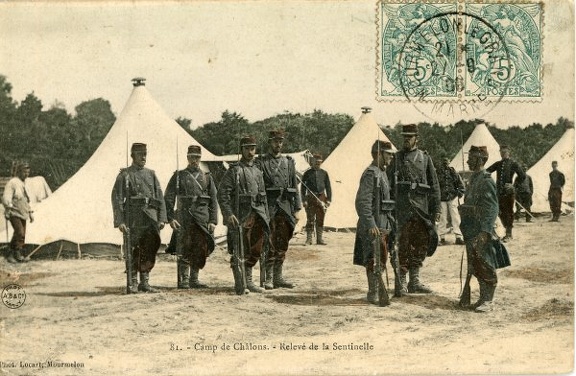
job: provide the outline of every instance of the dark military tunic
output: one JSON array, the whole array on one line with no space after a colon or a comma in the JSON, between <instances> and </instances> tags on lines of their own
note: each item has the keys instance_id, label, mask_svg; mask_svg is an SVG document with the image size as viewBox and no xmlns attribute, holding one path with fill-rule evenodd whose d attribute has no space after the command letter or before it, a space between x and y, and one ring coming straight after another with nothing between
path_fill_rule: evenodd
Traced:
<instances>
[{"instance_id":1,"label":"dark military tunic","mask_svg":"<svg viewBox=\"0 0 576 376\"><path fill-rule=\"evenodd\" d=\"M303 173L301 188L301 192L302 200L306 202L307 229L312 230L316 225L319 228L324 228L325 208L322 204L332 200L332 193L330 181L328 173L322 169L317 169L311 168ZM319 199L322 203L318 202Z\"/></svg>"},{"instance_id":2,"label":"dark military tunic","mask_svg":"<svg viewBox=\"0 0 576 376\"><path fill-rule=\"evenodd\" d=\"M550 186L549 190L548 195L549 202L552 213L558 216L561 214L562 194L562 190L565 183L565 175L561 172L557 170L554 170L549 173L550 182Z\"/></svg>"},{"instance_id":3,"label":"dark military tunic","mask_svg":"<svg viewBox=\"0 0 576 376\"><path fill-rule=\"evenodd\" d=\"M497 281L496 266L497 268L496 251L492 238L497 238L494 229L496 219L498 215L498 201L496 185L488 172L482 171L473 173L470 178L469 184L463 205L459 208L461 219L460 227L465 241L468 261L468 271L478 279L490 285L496 285ZM479 243L475 241L477 236L482 233L486 233L490 234L490 241L483 243Z\"/></svg>"},{"instance_id":4,"label":"dark military tunic","mask_svg":"<svg viewBox=\"0 0 576 376\"><path fill-rule=\"evenodd\" d=\"M111 195L115 227L125 224L130 229L131 241L133 248L133 257L135 270L142 272L148 272L154 267L156 254L160 245L159 224L167 222L166 209L162 190L154 171L146 168L141 168L135 165L121 170L116 179Z\"/></svg>"},{"instance_id":5,"label":"dark military tunic","mask_svg":"<svg viewBox=\"0 0 576 376\"><path fill-rule=\"evenodd\" d=\"M429 155L425 152L418 149L408 151L404 150L397 152L387 170L388 178L391 184L391 191L396 203L396 219L399 233L399 254L400 266L405 270L414 267L421 267L426 256L433 254L437 246L438 238L434 224L435 217L440 211L440 189L434 165Z\"/></svg>"},{"instance_id":6,"label":"dark military tunic","mask_svg":"<svg viewBox=\"0 0 576 376\"><path fill-rule=\"evenodd\" d=\"M532 177L526 174L525 179L521 181L517 175L514 184L515 192L518 203L516 211L516 217L519 218L519 214L522 208L526 209L526 217L527 221L530 217L532 202L532 197L534 190ZM522 207L519 206L522 205Z\"/></svg>"},{"instance_id":7,"label":"dark military tunic","mask_svg":"<svg viewBox=\"0 0 576 376\"><path fill-rule=\"evenodd\" d=\"M387 256L386 247L388 243L388 236L393 229L394 223L393 212L394 204L390 196L390 185L386 173L373 164L366 168L361 177L355 201L355 205L358 218L355 242L353 264L367 267L371 267L374 259L374 253L373 240L368 232L372 228L377 227L381 230L382 236L381 244L382 258L384 264Z\"/></svg>"},{"instance_id":8,"label":"dark military tunic","mask_svg":"<svg viewBox=\"0 0 576 376\"><path fill-rule=\"evenodd\" d=\"M514 213L515 193L513 189L506 188L513 184L514 175L517 175L519 183L525 179L525 173L519 164L515 161L509 158L495 162L485 170L490 173L496 171L497 175L496 183L498 195L499 209L499 216L505 229L513 229Z\"/></svg>"},{"instance_id":9,"label":"dark military tunic","mask_svg":"<svg viewBox=\"0 0 576 376\"><path fill-rule=\"evenodd\" d=\"M295 212L301 210L301 200L298 190L295 166L295 162L290 156L275 156L269 154L256 158L255 163L262 172L265 185L269 213L270 217L271 237L270 236L272 246L268 255L267 262L272 264L277 260L281 263L285 258L289 242L293 235L296 223Z\"/></svg>"},{"instance_id":10,"label":"dark military tunic","mask_svg":"<svg viewBox=\"0 0 576 376\"><path fill-rule=\"evenodd\" d=\"M253 267L258 261L266 236L269 232L269 219L265 188L262 173L253 162L249 164L242 160L240 162L231 166L226 172L218 188L218 202L224 218L224 223L228 228L228 251L232 254L234 250L234 244L231 240L231 236L234 230L227 222L232 213L237 217L243 228L246 263L246 267Z\"/></svg>"},{"instance_id":11,"label":"dark military tunic","mask_svg":"<svg viewBox=\"0 0 576 376\"><path fill-rule=\"evenodd\" d=\"M217 190L210 173L205 173L198 168L189 167L175 173L171 178L166 189L165 198L168 222L175 219L182 225L181 229L173 234L181 233L176 237L183 261L201 270L205 264L207 256L213 252L215 245L213 235L208 228L209 224L216 225L218 220L217 208ZM177 211L173 209L178 205Z\"/></svg>"}]
</instances>

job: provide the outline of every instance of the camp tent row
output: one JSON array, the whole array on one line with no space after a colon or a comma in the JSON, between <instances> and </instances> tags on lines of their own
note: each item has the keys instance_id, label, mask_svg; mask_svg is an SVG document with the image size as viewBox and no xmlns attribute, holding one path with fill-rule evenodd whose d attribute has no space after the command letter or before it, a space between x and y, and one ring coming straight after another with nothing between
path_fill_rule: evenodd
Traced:
<instances>
[{"instance_id":1,"label":"camp tent row","mask_svg":"<svg viewBox=\"0 0 576 376\"><path fill-rule=\"evenodd\" d=\"M27 244L47 245L62 242L69 242L80 247L106 244L119 245L122 241L121 233L113 227L113 218L111 206L111 190L119 170L130 163L129 148L133 142L145 142L148 146L147 166L155 170L161 185L165 187L174 171L187 165L186 154L187 147L193 143L202 147L202 169L208 171L208 164L236 161L238 156L216 156L199 143L168 116L152 97L141 81L135 81L134 88L124 108L102 143L83 167L47 199L37 205L35 220L27 229ZM333 194L332 202L324 225L329 229L354 229L357 222L354 200L362 172L372 161L370 149L375 140L389 141L374 119L368 108L363 108L363 113L355 124L323 163L331 178ZM574 130L570 129L546 155L528 172L533 176L535 185L535 198L534 211L548 211L546 197L549 167L552 160L558 160L567 178L567 186L564 193L564 201L573 202ZM479 124L450 164L462 173L462 162L471 145L487 145L490 155L489 164L499 160L499 146L484 124ZM296 161L298 173L302 173L309 167L310 155L308 151L291 154ZM162 243L168 243L171 232L168 227L161 232ZM222 238L226 232L224 225L218 225L215 236ZM303 215L298 229L306 223Z\"/></svg>"}]
</instances>

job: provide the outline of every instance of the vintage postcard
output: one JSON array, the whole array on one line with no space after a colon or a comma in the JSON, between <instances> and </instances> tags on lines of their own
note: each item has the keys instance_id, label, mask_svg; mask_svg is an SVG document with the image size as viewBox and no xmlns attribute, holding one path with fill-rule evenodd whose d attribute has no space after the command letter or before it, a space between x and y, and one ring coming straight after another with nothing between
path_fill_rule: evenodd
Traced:
<instances>
[{"instance_id":1,"label":"vintage postcard","mask_svg":"<svg viewBox=\"0 0 576 376\"><path fill-rule=\"evenodd\" d=\"M281 375L556 374L574 371L574 4L572 0L301 0L87 1L5 1L0 3L0 208L0 375ZM298 134L303 149L283 157L280 149L297 135L269 129L254 135L239 135L235 128L215 128L215 124L255 123L283 115L281 127L298 118L311 129L321 119L353 118L351 129L336 141L327 136L341 124L331 123L318 131ZM509 162L504 142L542 151L529 167ZM466 180L449 198L439 195L445 181L435 160L441 160ZM457 152L452 155L430 155L416 146L427 141L422 124L442 129L432 143ZM224 140L221 145L200 143L185 130L211 125ZM176 206L190 237L176 236L176 251L165 253L178 218L170 205ZM96 139L101 140L77 171L65 170L66 160L76 158ZM515 174L533 182L528 202L506 178ZM242 157L217 151L228 143L239 143ZM219 211L213 227L208 216L217 188ZM98 120L112 112L114 124L102 134ZM253 165L251 152L269 146L271 157L262 157ZM541 135L562 125L545 151ZM323 155L310 147L319 141L335 143ZM470 125L471 135L449 137L457 126ZM40 177L30 156L51 168ZM239 216L245 233L226 232ZM63 180L56 188L44 185L59 178ZM135 259L125 263L126 248Z\"/></svg>"}]
</instances>

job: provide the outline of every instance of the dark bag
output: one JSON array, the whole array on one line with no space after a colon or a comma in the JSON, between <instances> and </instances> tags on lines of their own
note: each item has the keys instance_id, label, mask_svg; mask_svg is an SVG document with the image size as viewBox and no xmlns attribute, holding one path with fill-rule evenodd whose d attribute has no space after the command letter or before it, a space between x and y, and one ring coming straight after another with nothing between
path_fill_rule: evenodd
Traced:
<instances>
[{"instance_id":1,"label":"dark bag","mask_svg":"<svg viewBox=\"0 0 576 376\"><path fill-rule=\"evenodd\" d=\"M508 252L505 246L500 240L501 239L495 239L497 240L493 240L493 245L495 249L496 257L496 268L498 269L506 267L511 266L511 263Z\"/></svg>"}]
</instances>

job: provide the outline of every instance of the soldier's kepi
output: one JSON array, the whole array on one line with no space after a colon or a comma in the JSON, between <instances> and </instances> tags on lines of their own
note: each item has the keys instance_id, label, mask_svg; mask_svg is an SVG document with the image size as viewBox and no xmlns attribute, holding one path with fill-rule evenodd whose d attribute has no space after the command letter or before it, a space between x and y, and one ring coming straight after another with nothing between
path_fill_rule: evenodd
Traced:
<instances>
[{"instance_id":1,"label":"soldier's kepi","mask_svg":"<svg viewBox=\"0 0 576 376\"><path fill-rule=\"evenodd\" d=\"M167 221L165 204L161 187L154 171L144 167L146 163L147 151L146 143L134 143L131 148L132 165L121 170L116 179L111 195L114 220L114 224L124 235L129 237L129 246L125 251L131 265L127 265L127 285L129 293L144 292L157 292L149 283L149 275L155 264L156 254L160 245L160 239L159 232ZM140 283L138 284L137 273L140 272Z\"/></svg>"},{"instance_id":2,"label":"soldier's kepi","mask_svg":"<svg viewBox=\"0 0 576 376\"><path fill-rule=\"evenodd\" d=\"M387 170L389 179L393 187L393 192L396 205L396 217L399 234L398 239L398 248L400 268L400 278L403 292L416 293L430 293L431 289L420 282L420 270L426 257L434 253L438 244L438 237L436 232L435 225L440 216L440 190L435 168L431 158L426 152L417 148L418 138L418 127L414 124L403 125L402 133L404 137L403 149L396 153L390 166ZM407 285L406 276L409 272L410 281Z\"/></svg>"},{"instance_id":3,"label":"soldier's kepi","mask_svg":"<svg viewBox=\"0 0 576 376\"><path fill-rule=\"evenodd\" d=\"M176 254L178 275L177 287L181 289L194 288L204 288L209 287L199 281L199 271L205 266L207 257L212 253L215 247L213 232L218 221L217 214L217 192L215 184L210 173L204 172L200 169L201 149L199 145L189 145L187 153L188 166L184 170L176 171L169 181L165 194L165 200L167 212L167 218L174 231L167 252Z\"/></svg>"}]
</instances>

